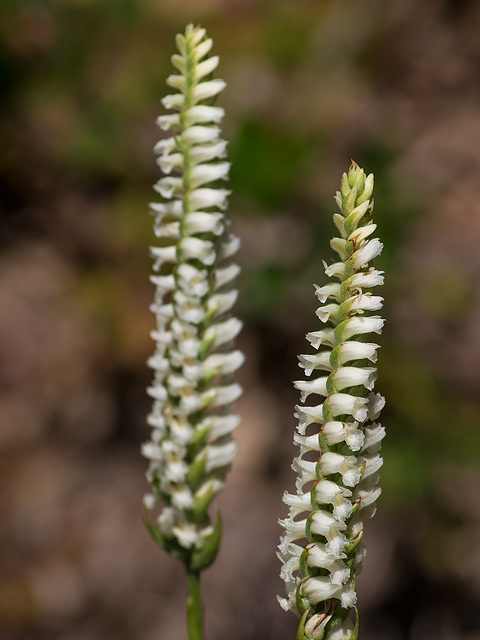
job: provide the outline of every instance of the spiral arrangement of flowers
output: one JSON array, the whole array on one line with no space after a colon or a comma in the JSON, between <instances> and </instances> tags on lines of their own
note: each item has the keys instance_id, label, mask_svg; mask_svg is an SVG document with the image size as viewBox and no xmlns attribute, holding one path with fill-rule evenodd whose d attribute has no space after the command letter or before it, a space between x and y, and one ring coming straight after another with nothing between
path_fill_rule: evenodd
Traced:
<instances>
[{"instance_id":1,"label":"spiral arrangement of flowers","mask_svg":"<svg viewBox=\"0 0 480 640\"><path fill-rule=\"evenodd\" d=\"M175 113L160 116L157 121L161 129L172 132L155 146L159 165L165 175L154 187L163 200L151 206L158 245L151 248L155 274L150 278L156 287L152 310L156 317L156 329L152 334L157 348L148 363L154 372L154 379L148 391L153 400L152 410L147 420L151 428L151 438L142 448L142 453L149 461L147 476L153 490L143 498L146 511L164 505L154 524L146 517L147 526L158 543L170 553L184 561L189 571L198 572L210 564L217 553L221 532L220 517L213 524L208 511L213 498L224 486L225 478L237 451L232 432L239 422L232 405L242 391L233 378L243 362L243 354L234 348L234 341L242 325L231 313L238 294L234 286L240 268L231 261L240 244L229 232L225 212L229 191L219 185L228 178L229 164L225 159L227 143L221 138L219 125L225 111L212 103L225 86L225 81L210 77L220 61L217 56L207 57L213 43L203 29L190 25L176 39L178 53L171 58L177 73L168 77L167 84L177 91L163 99L163 105Z\"/></svg>"},{"instance_id":2,"label":"spiral arrangement of flowers","mask_svg":"<svg viewBox=\"0 0 480 640\"><path fill-rule=\"evenodd\" d=\"M381 333L384 321L376 312L382 308L383 299L371 293L371 289L384 283L382 273L368 264L381 253L382 245L377 238L370 238L377 226L372 222L374 174L367 175L353 162L348 174L344 173L336 200L341 213L334 213L333 219L340 236L330 241L340 260L324 268L332 282L315 289L320 305L315 314L326 327L306 335L315 352L298 358L308 380L294 382L301 394L301 404L296 407L297 427L294 440L300 451L292 466L297 475L295 494L285 493L282 501L289 506L288 516L279 522L283 528L278 555L283 564L281 574L286 586L286 598L278 598L283 609L292 611L301 617L297 639L354 640L358 633L358 615L354 624L348 616L356 601L356 582L365 554L363 542L363 522L374 515L376 501L381 491L377 485L382 461L379 452L385 429L376 421L384 404L384 398L373 391L377 373L374 365L379 345L371 341L371 334Z\"/></svg>"}]
</instances>

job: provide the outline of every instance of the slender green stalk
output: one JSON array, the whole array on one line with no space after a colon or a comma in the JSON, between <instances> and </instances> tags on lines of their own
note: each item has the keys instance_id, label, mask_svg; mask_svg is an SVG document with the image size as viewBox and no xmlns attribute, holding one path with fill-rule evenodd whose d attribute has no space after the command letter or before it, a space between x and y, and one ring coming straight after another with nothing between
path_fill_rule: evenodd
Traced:
<instances>
[{"instance_id":1,"label":"slender green stalk","mask_svg":"<svg viewBox=\"0 0 480 640\"><path fill-rule=\"evenodd\" d=\"M187 567L187 627L189 640L203 640L204 636L203 631L203 611L201 594L200 573L199 571L189 570Z\"/></svg>"}]
</instances>

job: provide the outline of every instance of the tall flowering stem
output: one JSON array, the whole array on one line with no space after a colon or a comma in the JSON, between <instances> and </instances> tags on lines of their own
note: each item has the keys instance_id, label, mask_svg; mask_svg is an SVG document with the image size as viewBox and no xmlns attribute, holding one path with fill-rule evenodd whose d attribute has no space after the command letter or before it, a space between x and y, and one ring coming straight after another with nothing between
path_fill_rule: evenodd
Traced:
<instances>
[{"instance_id":1,"label":"tall flowering stem","mask_svg":"<svg viewBox=\"0 0 480 640\"><path fill-rule=\"evenodd\" d=\"M152 437L142 446L142 453L149 461L147 476L152 488L144 499L146 525L156 542L173 556L185 562L188 581L187 618L189 639L203 639L200 587L200 572L215 560L221 536L221 520L218 512L214 523L209 514L210 503L222 488L237 448L231 434L239 421L232 404L241 395L241 388L234 380L235 371L243 364L243 354L232 347L242 323L230 314L238 293L233 285L240 268L230 260L238 248L238 239L228 233L225 213L229 191L218 186L228 178L229 164L225 159L227 143L221 139L219 124L225 111L212 103L225 86L224 81L210 77L220 61L217 56L207 57L212 45L203 29L190 25L176 40L178 53L171 58L177 72L167 78L167 84L177 91L163 99L164 108L175 110L172 114L160 116L157 121L161 129L171 133L157 143L158 163L165 175L154 187L163 200L151 205L158 245L151 248L155 274L150 278L157 288L152 309L156 317L156 329L152 334L157 348L148 363L154 372L154 380L148 391L154 402L148 419ZM158 509L161 503L163 508L153 522L146 512Z\"/></svg>"},{"instance_id":2,"label":"tall flowering stem","mask_svg":"<svg viewBox=\"0 0 480 640\"><path fill-rule=\"evenodd\" d=\"M278 598L283 609L294 611L300 618L297 640L355 640L358 635L358 614L354 624L348 615L356 602L356 582L365 554L363 543L363 522L374 515L376 501L381 491L377 486L379 469L382 463L379 451L385 428L376 422L384 403L383 397L373 392L377 373L374 365L379 345L371 341L371 334L381 333L384 320L375 313L382 308L383 299L369 290L383 283L383 274L368 264L383 250L380 241L370 237L377 227L372 222L373 174L367 175L353 161L348 173L344 173L336 200L341 212L334 214L333 219L340 236L332 239L331 246L340 259L325 268L326 275L333 280L322 287L314 286L320 305L315 314L326 327L305 336L316 352L298 357L308 379L295 382L295 386L301 393L301 404L296 407L297 429L293 438L300 451L292 466L297 473L296 494L284 493L283 501L290 507L288 516L279 522L283 528L278 555L283 564L281 574L286 586L286 598ZM326 398L319 403L318 396Z\"/></svg>"}]
</instances>

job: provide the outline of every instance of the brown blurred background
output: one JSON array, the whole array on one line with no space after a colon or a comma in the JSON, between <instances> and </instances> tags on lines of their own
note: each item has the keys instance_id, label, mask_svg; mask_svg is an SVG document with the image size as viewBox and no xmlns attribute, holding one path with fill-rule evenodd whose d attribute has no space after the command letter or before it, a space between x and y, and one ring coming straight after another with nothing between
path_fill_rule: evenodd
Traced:
<instances>
[{"instance_id":1,"label":"brown blurred background","mask_svg":"<svg viewBox=\"0 0 480 640\"><path fill-rule=\"evenodd\" d=\"M217 563L204 576L208 640L289 640L295 638L296 618L281 611L274 598L282 589L275 551L283 490L293 488L293 406L298 399L290 381L300 375L295 356L308 349L303 334L318 327L312 283L325 282L321 260L331 258L333 195L352 157L376 178L376 222L386 249L376 265L386 271L385 316L378 388L386 397L383 486L378 512L366 533L368 556L358 585L362 640L476 640L480 638L480 429L478 424L480 379L480 3L476 0L2 0L0 8L0 214L0 458L0 638L11 640L185 640L183 568L153 545L139 516L146 464L137 451L148 435L144 420L150 404L144 391L151 375L144 362L152 351L148 244L153 241L147 203L155 196L150 186L160 177L151 148L160 136L154 121L159 114L176 33L190 20L207 28L222 59L219 73L229 84L220 101L227 111L224 127L232 163L230 211L234 230L242 239L239 313L246 325L239 344L249 357L240 375L246 393L237 406L244 420L238 430L240 453L220 501L226 530Z\"/></svg>"}]
</instances>

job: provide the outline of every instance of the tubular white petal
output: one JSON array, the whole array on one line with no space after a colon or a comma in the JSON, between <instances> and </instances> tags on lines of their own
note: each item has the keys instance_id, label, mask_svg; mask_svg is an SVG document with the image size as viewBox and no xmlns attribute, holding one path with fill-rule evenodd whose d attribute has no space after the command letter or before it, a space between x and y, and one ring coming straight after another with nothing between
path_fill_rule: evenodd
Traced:
<instances>
[{"instance_id":1,"label":"tubular white petal","mask_svg":"<svg viewBox=\"0 0 480 640\"><path fill-rule=\"evenodd\" d=\"M342 607L349 608L354 606L357 600L356 594L354 590L348 587L343 590L340 598ZM350 620L347 620L342 626L348 629L347 634L344 629L338 630L331 635L331 640L340 640L351 637L352 628L352 624Z\"/></svg>"},{"instance_id":2,"label":"tubular white petal","mask_svg":"<svg viewBox=\"0 0 480 640\"><path fill-rule=\"evenodd\" d=\"M349 290L366 288L370 288L376 286L383 285L384 279L382 274L383 272L378 271L372 268L367 272L363 272L357 273L352 276L345 281L345 285Z\"/></svg>"},{"instance_id":3,"label":"tubular white petal","mask_svg":"<svg viewBox=\"0 0 480 640\"><path fill-rule=\"evenodd\" d=\"M215 477L210 479L201 486L195 493L195 499L201 498L210 491L212 495L217 495L223 488L225 484L224 481Z\"/></svg>"},{"instance_id":4,"label":"tubular white petal","mask_svg":"<svg viewBox=\"0 0 480 640\"><path fill-rule=\"evenodd\" d=\"M173 527L172 530L179 542L184 548L188 549L196 545L199 540L199 536L195 526L186 522L180 524Z\"/></svg>"},{"instance_id":5,"label":"tubular white petal","mask_svg":"<svg viewBox=\"0 0 480 640\"><path fill-rule=\"evenodd\" d=\"M169 481L174 483L185 482L188 470L188 466L186 464L183 460L178 460L173 459L169 460L165 460L163 471L163 477L167 482Z\"/></svg>"},{"instance_id":6,"label":"tubular white petal","mask_svg":"<svg viewBox=\"0 0 480 640\"><path fill-rule=\"evenodd\" d=\"M151 311L156 314L157 318L157 323L162 320L167 321L172 319L174 314L172 304L158 304L154 302L150 307Z\"/></svg>"},{"instance_id":7,"label":"tubular white petal","mask_svg":"<svg viewBox=\"0 0 480 640\"><path fill-rule=\"evenodd\" d=\"M320 377L313 380L307 381L295 381L294 384L295 388L301 391L301 398L302 402L311 394L313 393L325 396L329 395L328 394L326 385L327 377Z\"/></svg>"},{"instance_id":8,"label":"tubular white petal","mask_svg":"<svg viewBox=\"0 0 480 640\"><path fill-rule=\"evenodd\" d=\"M186 77L185 79L184 75L173 74L168 76L166 80L166 84L171 87L177 89L184 94L187 87ZM170 108L164 104L166 103L163 103L166 108Z\"/></svg>"},{"instance_id":9,"label":"tubular white petal","mask_svg":"<svg viewBox=\"0 0 480 640\"><path fill-rule=\"evenodd\" d=\"M349 300L351 300L349 313L353 313L358 312L362 313L365 311L376 311L382 308L383 304L383 298L379 296L373 296L369 294L360 294Z\"/></svg>"},{"instance_id":10,"label":"tubular white petal","mask_svg":"<svg viewBox=\"0 0 480 640\"><path fill-rule=\"evenodd\" d=\"M179 509L190 509L193 505L193 496L188 486L184 484L180 484L173 487L171 491L171 498L173 506Z\"/></svg>"},{"instance_id":11,"label":"tubular white petal","mask_svg":"<svg viewBox=\"0 0 480 640\"><path fill-rule=\"evenodd\" d=\"M202 42L194 49L193 54L194 61L198 63L212 48L213 42L211 38L209 38ZM205 30L200 30L202 33L198 40L204 37L205 33Z\"/></svg>"},{"instance_id":12,"label":"tubular white petal","mask_svg":"<svg viewBox=\"0 0 480 640\"><path fill-rule=\"evenodd\" d=\"M344 414L352 415L358 422L363 422L367 417L367 411L368 400L365 398L354 396L343 393L333 393L325 401L324 405L328 410L332 416L336 416Z\"/></svg>"},{"instance_id":13,"label":"tubular white petal","mask_svg":"<svg viewBox=\"0 0 480 640\"><path fill-rule=\"evenodd\" d=\"M147 423L155 430L152 434L152 442L158 431L158 433L160 438L163 437L165 429L165 420L162 415L155 412L151 412L147 417Z\"/></svg>"},{"instance_id":14,"label":"tubular white petal","mask_svg":"<svg viewBox=\"0 0 480 640\"><path fill-rule=\"evenodd\" d=\"M228 319L217 323L209 327L205 332L204 337L207 342L212 341L213 343L213 347L217 347L226 343L228 343L235 339L241 330L243 325L241 321L236 318L230 318Z\"/></svg>"},{"instance_id":15,"label":"tubular white petal","mask_svg":"<svg viewBox=\"0 0 480 640\"><path fill-rule=\"evenodd\" d=\"M167 109L176 109L181 110L185 103L184 97L182 93L175 93L177 94L166 95L161 101L162 105Z\"/></svg>"},{"instance_id":16,"label":"tubular white petal","mask_svg":"<svg viewBox=\"0 0 480 640\"><path fill-rule=\"evenodd\" d=\"M366 507L374 503L379 497L382 491L380 487L374 487L369 489L359 489L355 492L354 496L355 500L360 499L361 503L361 508Z\"/></svg>"},{"instance_id":17,"label":"tubular white petal","mask_svg":"<svg viewBox=\"0 0 480 640\"><path fill-rule=\"evenodd\" d=\"M174 67L178 70L183 74L187 73L186 72L186 62L185 57L177 54L175 54L171 56L171 61Z\"/></svg>"},{"instance_id":18,"label":"tubular white petal","mask_svg":"<svg viewBox=\"0 0 480 640\"><path fill-rule=\"evenodd\" d=\"M238 250L240 246L240 240L237 236L229 235L226 241L222 242L222 245L219 254L219 259L224 260L229 258L233 256Z\"/></svg>"},{"instance_id":19,"label":"tubular white petal","mask_svg":"<svg viewBox=\"0 0 480 640\"><path fill-rule=\"evenodd\" d=\"M321 535L330 540L338 536L340 531L346 530L346 524L338 522L332 515L324 511L315 511L311 518L311 531L315 534Z\"/></svg>"},{"instance_id":20,"label":"tubular white petal","mask_svg":"<svg viewBox=\"0 0 480 640\"><path fill-rule=\"evenodd\" d=\"M308 577L302 584L302 593L308 598L309 602L313 605L328 599L338 597L341 591L341 586L333 585L329 577L323 576L319 577Z\"/></svg>"},{"instance_id":21,"label":"tubular white petal","mask_svg":"<svg viewBox=\"0 0 480 640\"><path fill-rule=\"evenodd\" d=\"M341 336L342 340L347 340L351 337L362 334L374 332L375 333L381 333L385 320L376 316L371 316L369 317L351 317L344 321Z\"/></svg>"},{"instance_id":22,"label":"tubular white petal","mask_svg":"<svg viewBox=\"0 0 480 640\"><path fill-rule=\"evenodd\" d=\"M232 281L236 279L240 272L240 267L236 264L231 264L224 267L216 269L215 273L215 277L214 288L219 289L232 282Z\"/></svg>"},{"instance_id":23,"label":"tubular white petal","mask_svg":"<svg viewBox=\"0 0 480 640\"><path fill-rule=\"evenodd\" d=\"M174 195L181 195L183 192L183 183L181 178L166 176L160 180L154 185L154 189L163 197L168 199Z\"/></svg>"},{"instance_id":24,"label":"tubular white petal","mask_svg":"<svg viewBox=\"0 0 480 640\"><path fill-rule=\"evenodd\" d=\"M178 250L183 260L187 260L196 259L208 266L213 264L216 259L216 254L214 245L212 242L193 237L185 237L178 243Z\"/></svg>"},{"instance_id":25,"label":"tubular white petal","mask_svg":"<svg viewBox=\"0 0 480 640\"><path fill-rule=\"evenodd\" d=\"M226 154L227 142L223 140L217 140L211 144L203 144L192 147L188 153L188 156L190 165L194 165L212 160L212 159L225 157Z\"/></svg>"},{"instance_id":26,"label":"tubular white petal","mask_svg":"<svg viewBox=\"0 0 480 640\"><path fill-rule=\"evenodd\" d=\"M348 240L352 242L357 245L359 244L374 232L377 227L377 224L370 224L359 228L355 230L348 236Z\"/></svg>"},{"instance_id":27,"label":"tubular white petal","mask_svg":"<svg viewBox=\"0 0 480 640\"><path fill-rule=\"evenodd\" d=\"M232 414L222 416L209 416L205 418L199 423L198 428L201 430L208 428L209 430L209 435L212 440L219 438L232 432L238 425L240 421L239 416Z\"/></svg>"},{"instance_id":28,"label":"tubular white petal","mask_svg":"<svg viewBox=\"0 0 480 640\"><path fill-rule=\"evenodd\" d=\"M157 158L157 162L164 174L169 174L172 170L177 169L182 169L184 165L184 158L182 154L178 153L174 153L170 154L166 154L162 155Z\"/></svg>"},{"instance_id":29,"label":"tubular white petal","mask_svg":"<svg viewBox=\"0 0 480 640\"><path fill-rule=\"evenodd\" d=\"M327 276L332 277L336 277L343 278L345 271L345 264L342 262L338 262L332 264L328 266L325 265L325 272Z\"/></svg>"},{"instance_id":30,"label":"tubular white petal","mask_svg":"<svg viewBox=\"0 0 480 640\"><path fill-rule=\"evenodd\" d=\"M193 324L198 324L205 318L205 311L202 306L201 299L186 295L181 290L176 290L173 297L177 317L182 321Z\"/></svg>"},{"instance_id":31,"label":"tubular white petal","mask_svg":"<svg viewBox=\"0 0 480 640\"><path fill-rule=\"evenodd\" d=\"M328 475L336 473L340 473L342 476L344 484L348 486L354 486L359 482L361 473L359 468L357 466L357 459L353 456L344 456L340 454L332 452L324 452L321 457L319 463L321 471L324 475Z\"/></svg>"},{"instance_id":32,"label":"tubular white petal","mask_svg":"<svg viewBox=\"0 0 480 640\"><path fill-rule=\"evenodd\" d=\"M182 34L177 34L175 38L176 42L177 49L178 49L184 58L185 58L187 52L186 47L186 40L184 35Z\"/></svg>"},{"instance_id":33,"label":"tubular white petal","mask_svg":"<svg viewBox=\"0 0 480 640\"><path fill-rule=\"evenodd\" d=\"M208 126L196 125L188 128L183 131L180 138L183 143L188 146L199 144L203 144L218 141L220 133L220 128L216 126ZM190 153L192 153L195 148L194 147Z\"/></svg>"},{"instance_id":34,"label":"tubular white petal","mask_svg":"<svg viewBox=\"0 0 480 640\"><path fill-rule=\"evenodd\" d=\"M195 66L194 77L195 81L199 80L213 72L217 68L219 61L219 56L213 56Z\"/></svg>"},{"instance_id":35,"label":"tubular white petal","mask_svg":"<svg viewBox=\"0 0 480 640\"><path fill-rule=\"evenodd\" d=\"M322 322L326 322L332 319L333 321L337 320L339 309L339 304L333 303L318 308L316 311L316 314Z\"/></svg>"},{"instance_id":36,"label":"tubular white petal","mask_svg":"<svg viewBox=\"0 0 480 640\"><path fill-rule=\"evenodd\" d=\"M185 126L189 127L193 125L213 122L214 123L219 123L223 118L225 113L223 107L218 107L202 105L196 105L184 111ZM168 128L172 125L167 126L161 128Z\"/></svg>"},{"instance_id":37,"label":"tubular white petal","mask_svg":"<svg viewBox=\"0 0 480 640\"><path fill-rule=\"evenodd\" d=\"M185 388L182 392L180 396L179 407L183 410L189 415L198 411L203 408L204 405L203 400L199 393L193 390L194 389Z\"/></svg>"},{"instance_id":38,"label":"tubular white petal","mask_svg":"<svg viewBox=\"0 0 480 640\"><path fill-rule=\"evenodd\" d=\"M365 453L359 457L359 464L366 464L362 475L362 479L365 479L379 470L383 464L383 460L378 453L373 454Z\"/></svg>"},{"instance_id":39,"label":"tubular white petal","mask_svg":"<svg viewBox=\"0 0 480 640\"><path fill-rule=\"evenodd\" d=\"M204 365L206 372L215 375L224 375L232 373L240 368L244 362L245 358L242 352L238 350L225 353L215 353L211 355L205 360Z\"/></svg>"},{"instance_id":40,"label":"tubular white petal","mask_svg":"<svg viewBox=\"0 0 480 640\"><path fill-rule=\"evenodd\" d=\"M312 435L308 436L297 434L299 433L294 433L294 443L306 451L309 450L320 451L319 435L317 434Z\"/></svg>"},{"instance_id":41,"label":"tubular white petal","mask_svg":"<svg viewBox=\"0 0 480 640\"><path fill-rule=\"evenodd\" d=\"M188 194L187 199L189 208L193 211L200 210L211 207L217 207L222 210L226 209L227 205L227 198L231 192L224 189L199 188Z\"/></svg>"},{"instance_id":42,"label":"tubular white petal","mask_svg":"<svg viewBox=\"0 0 480 640\"><path fill-rule=\"evenodd\" d=\"M229 465L233 461L236 456L237 444L234 440L225 444L219 445L209 445L207 449L206 468L208 472L214 469L220 468Z\"/></svg>"},{"instance_id":43,"label":"tubular white petal","mask_svg":"<svg viewBox=\"0 0 480 640\"><path fill-rule=\"evenodd\" d=\"M329 421L324 424L322 428L322 432L327 441L327 444L331 445L336 444L345 440L347 431L347 424L339 421Z\"/></svg>"},{"instance_id":44,"label":"tubular white petal","mask_svg":"<svg viewBox=\"0 0 480 640\"><path fill-rule=\"evenodd\" d=\"M320 543L316 543L306 548L308 552L307 557L307 563L312 567L329 569L334 563L340 559L345 558L345 554L341 553L339 557L326 552L325 544Z\"/></svg>"},{"instance_id":45,"label":"tubular white petal","mask_svg":"<svg viewBox=\"0 0 480 640\"><path fill-rule=\"evenodd\" d=\"M340 390L347 388L361 385L370 390L372 390L377 376L377 372L376 368L372 367L358 368L360 367L343 366L335 370L331 375L331 377L334 383L335 389Z\"/></svg>"},{"instance_id":46,"label":"tubular white petal","mask_svg":"<svg viewBox=\"0 0 480 640\"><path fill-rule=\"evenodd\" d=\"M311 332L306 335L306 339L310 342L315 349L318 349L322 345L333 347L335 343L334 332L334 328L328 328L317 331Z\"/></svg>"},{"instance_id":47,"label":"tubular white petal","mask_svg":"<svg viewBox=\"0 0 480 640\"><path fill-rule=\"evenodd\" d=\"M203 28L190 26L189 29L189 38L190 46L194 49L194 53L196 53L195 48L202 41L206 34L206 30ZM205 44L207 51L211 49L212 43L211 39L206 40L207 46Z\"/></svg>"},{"instance_id":48,"label":"tubular white petal","mask_svg":"<svg viewBox=\"0 0 480 640\"><path fill-rule=\"evenodd\" d=\"M180 125L179 113L175 114L163 115L158 117L156 121L159 127L163 130L167 130L181 126Z\"/></svg>"},{"instance_id":49,"label":"tubular white petal","mask_svg":"<svg viewBox=\"0 0 480 640\"><path fill-rule=\"evenodd\" d=\"M169 419L169 427L171 436L175 442L184 446L188 445L190 443L193 432L194 431L188 420L187 416L181 417L177 417L173 417Z\"/></svg>"},{"instance_id":50,"label":"tubular white petal","mask_svg":"<svg viewBox=\"0 0 480 640\"><path fill-rule=\"evenodd\" d=\"M227 86L224 80L218 79L213 79L215 80L205 81L200 83L193 88L192 95L192 99L195 104L199 102L217 95Z\"/></svg>"},{"instance_id":51,"label":"tubular white petal","mask_svg":"<svg viewBox=\"0 0 480 640\"><path fill-rule=\"evenodd\" d=\"M152 398L161 402L164 402L167 398L167 394L166 390L163 386L157 385L152 386L148 387L147 390L147 394Z\"/></svg>"},{"instance_id":52,"label":"tubular white petal","mask_svg":"<svg viewBox=\"0 0 480 640\"><path fill-rule=\"evenodd\" d=\"M350 260L352 264L355 269L360 269L380 254L383 248L383 244L376 238L369 240L359 249L355 252L349 260Z\"/></svg>"},{"instance_id":53,"label":"tubular white petal","mask_svg":"<svg viewBox=\"0 0 480 640\"><path fill-rule=\"evenodd\" d=\"M285 530L285 538L288 539L288 544L294 541L305 537L306 519L295 521L289 517L283 520L279 521Z\"/></svg>"},{"instance_id":54,"label":"tubular white petal","mask_svg":"<svg viewBox=\"0 0 480 640\"><path fill-rule=\"evenodd\" d=\"M302 479L303 483L308 482L306 481L316 480L316 463L311 461L307 461L297 457L293 459L292 465L292 469L298 472L302 475Z\"/></svg>"},{"instance_id":55,"label":"tubular white petal","mask_svg":"<svg viewBox=\"0 0 480 640\"><path fill-rule=\"evenodd\" d=\"M371 427L366 427L365 432L365 441L363 447L366 451L367 450L379 444L385 435L385 429L382 425L374 423Z\"/></svg>"},{"instance_id":56,"label":"tubular white petal","mask_svg":"<svg viewBox=\"0 0 480 640\"><path fill-rule=\"evenodd\" d=\"M328 297L332 297L338 301L342 292L340 292L341 286L339 283L330 283L321 287L314 285L315 289L315 293L321 304L324 304Z\"/></svg>"},{"instance_id":57,"label":"tubular white petal","mask_svg":"<svg viewBox=\"0 0 480 640\"><path fill-rule=\"evenodd\" d=\"M189 296L199 297L200 298L206 295L209 291L208 272L204 269L199 269L187 263L179 264L175 274L177 286Z\"/></svg>"},{"instance_id":58,"label":"tubular white petal","mask_svg":"<svg viewBox=\"0 0 480 640\"><path fill-rule=\"evenodd\" d=\"M350 568L346 566L343 562L339 562L337 561L330 569L331 574L330 577L333 585L343 585L347 582L350 577Z\"/></svg>"},{"instance_id":59,"label":"tubular white petal","mask_svg":"<svg viewBox=\"0 0 480 640\"><path fill-rule=\"evenodd\" d=\"M292 557L283 564L280 574L280 577L286 582L295 582L294 572L299 570L299 557Z\"/></svg>"},{"instance_id":60,"label":"tubular white petal","mask_svg":"<svg viewBox=\"0 0 480 640\"><path fill-rule=\"evenodd\" d=\"M169 369L169 361L160 354L156 354L150 357L147 361L148 366L153 369L159 372L166 373Z\"/></svg>"},{"instance_id":61,"label":"tubular white petal","mask_svg":"<svg viewBox=\"0 0 480 640\"><path fill-rule=\"evenodd\" d=\"M335 483L325 479L318 482L315 486L315 496L317 500L320 504L334 504L337 497L343 495L342 488Z\"/></svg>"},{"instance_id":62,"label":"tubular white petal","mask_svg":"<svg viewBox=\"0 0 480 640\"><path fill-rule=\"evenodd\" d=\"M207 308L209 311L214 313L215 317L221 316L231 310L236 301L238 294L237 290L233 290L228 292L222 293L218 293L211 296L207 304Z\"/></svg>"},{"instance_id":63,"label":"tubular white petal","mask_svg":"<svg viewBox=\"0 0 480 640\"><path fill-rule=\"evenodd\" d=\"M223 214L216 212L207 213L203 212L194 212L186 215L184 221L184 231L191 235L201 233L213 233L218 236L222 234L224 230Z\"/></svg>"},{"instance_id":64,"label":"tubular white petal","mask_svg":"<svg viewBox=\"0 0 480 640\"><path fill-rule=\"evenodd\" d=\"M190 170L190 182L191 188L195 189L201 185L221 179L225 180L227 179L230 166L230 162L220 162L216 163L199 164Z\"/></svg>"},{"instance_id":65,"label":"tubular white petal","mask_svg":"<svg viewBox=\"0 0 480 640\"><path fill-rule=\"evenodd\" d=\"M163 217L167 215L180 219L183 214L183 204L181 200L172 200L166 203L150 203L149 205L154 215L159 217Z\"/></svg>"},{"instance_id":66,"label":"tubular white petal","mask_svg":"<svg viewBox=\"0 0 480 640\"><path fill-rule=\"evenodd\" d=\"M207 402L210 407L217 407L230 404L239 398L242 392L242 388L239 384L235 383L230 385L215 387L202 394L202 398L205 398L204 402Z\"/></svg>"},{"instance_id":67,"label":"tubular white petal","mask_svg":"<svg viewBox=\"0 0 480 640\"><path fill-rule=\"evenodd\" d=\"M385 398L381 394L376 393L376 394L369 394L369 400L368 417L370 420L374 420L378 418L381 411L385 405Z\"/></svg>"},{"instance_id":68,"label":"tubular white petal","mask_svg":"<svg viewBox=\"0 0 480 640\"><path fill-rule=\"evenodd\" d=\"M175 280L172 274L164 276L153 275L149 277L150 281L157 287L162 296L165 293L173 290L175 286Z\"/></svg>"},{"instance_id":69,"label":"tubular white petal","mask_svg":"<svg viewBox=\"0 0 480 640\"><path fill-rule=\"evenodd\" d=\"M145 494L143 498L143 505L144 505L146 509L150 510L154 508L157 502L157 498L154 494L148 493L150 494Z\"/></svg>"},{"instance_id":70,"label":"tubular white petal","mask_svg":"<svg viewBox=\"0 0 480 640\"><path fill-rule=\"evenodd\" d=\"M170 138L165 138L156 143L154 147L154 152L159 154L166 155L172 152L177 149L177 145L176 141L174 137L168 137Z\"/></svg>"},{"instance_id":71,"label":"tubular white petal","mask_svg":"<svg viewBox=\"0 0 480 640\"><path fill-rule=\"evenodd\" d=\"M310 495L307 493L299 495L300 494L291 494L287 492L284 492L282 499L283 502L289 506L297 510L297 515L302 512L311 510L311 504Z\"/></svg>"},{"instance_id":72,"label":"tubular white petal","mask_svg":"<svg viewBox=\"0 0 480 640\"><path fill-rule=\"evenodd\" d=\"M171 240L178 240L180 236L180 230L179 221L174 221L176 222L164 223L159 225L157 224L154 225L154 232L157 238L163 238Z\"/></svg>"},{"instance_id":73,"label":"tubular white petal","mask_svg":"<svg viewBox=\"0 0 480 640\"><path fill-rule=\"evenodd\" d=\"M342 238L339 238L335 237L330 241L330 245L333 250L337 252L342 260L344 260L347 258L346 249L346 240Z\"/></svg>"},{"instance_id":74,"label":"tubular white petal","mask_svg":"<svg viewBox=\"0 0 480 640\"><path fill-rule=\"evenodd\" d=\"M296 405L294 415L299 421L298 429L299 433L303 435L306 427L313 423L319 422L323 422L324 417L323 412L323 404L322 404L311 407L307 406Z\"/></svg>"},{"instance_id":75,"label":"tubular white petal","mask_svg":"<svg viewBox=\"0 0 480 640\"><path fill-rule=\"evenodd\" d=\"M158 519L158 525L161 532L167 537L171 537L173 532L173 528L175 521L175 513L174 509L170 507L166 507L161 514Z\"/></svg>"},{"instance_id":76,"label":"tubular white petal","mask_svg":"<svg viewBox=\"0 0 480 640\"><path fill-rule=\"evenodd\" d=\"M281 608L285 611L289 611L291 608L291 606L290 601L285 598L280 597L282 596L277 595L277 600Z\"/></svg>"},{"instance_id":77,"label":"tubular white petal","mask_svg":"<svg viewBox=\"0 0 480 640\"><path fill-rule=\"evenodd\" d=\"M353 360L358 360L367 359L373 362L377 362L377 350L380 345L373 343L366 343L355 341L348 341L341 344L337 347L338 355L338 364L342 365Z\"/></svg>"},{"instance_id":78,"label":"tubular white petal","mask_svg":"<svg viewBox=\"0 0 480 640\"><path fill-rule=\"evenodd\" d=\"M203 377L205 372L203 363L194 358L185 358L183 362L182 369L182 375L190 382L196 384Z\"/></svg>"},{"instance_id":79,"label":"tubular white petal","mask_svg":"<svg viewBox=\"0 0 480 640\"><path fill-rule=\"evenodd\" d=\"M331 351L322 351L312 355L307 354L303 354L298 356L299 362L299 366L303 368L307 376L311 375L313 371L318 369L321 370L332 371L332 366L330 362L330 357Z\"/></svg>"}]
</instances>

